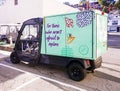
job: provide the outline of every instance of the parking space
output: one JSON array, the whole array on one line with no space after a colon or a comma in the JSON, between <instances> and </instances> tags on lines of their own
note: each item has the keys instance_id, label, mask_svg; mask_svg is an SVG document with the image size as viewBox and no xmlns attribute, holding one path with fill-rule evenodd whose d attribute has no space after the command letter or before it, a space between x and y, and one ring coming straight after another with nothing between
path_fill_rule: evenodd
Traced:
<instances>
[{"instance_id":1,"label":"parking space","mask_svg":"<svg viewBox=\"0 0 120 91\"><path fill-rule=\"evenodd\" d=\"M13 67L8 66L4 64L0 64L0 79L1 77L0 83L0 87L1 91L9 91L18 89L19 90L22 85L23 87L23 84L29 83L27 82L34 80L32 79L36 79L36 76L32 75L28 73L23 72L15 69L13 69Z\"/></svg>"},{"instance_id":2,"label":"parking space","mask_svg":"<svg viewBox=\"0 0 120 91\"><path fill-rule=\"evenodd\" d=\"M88 91L86 90L81 88L64 82L61 82L58 80L53 79L46 76L35 74L36 72L35 73L31 73L32 72L36 69L31 70L31 68L27 67L24 67L25 65L23 64L19 65L18 68L14 66L7 61L9 60L5 61L4 61L0 63L0 79L1 77L0 84L0 91L27 91L25 90L32 91ZM25 69L23 70L24 69L19 69L20 66L21 68L21 66ZM29 70L28 72L27 70L28 68ZM30 70L32 71L30 73ZM49 75L50 77L50 74Z\"/></svg>"}]
</instances>

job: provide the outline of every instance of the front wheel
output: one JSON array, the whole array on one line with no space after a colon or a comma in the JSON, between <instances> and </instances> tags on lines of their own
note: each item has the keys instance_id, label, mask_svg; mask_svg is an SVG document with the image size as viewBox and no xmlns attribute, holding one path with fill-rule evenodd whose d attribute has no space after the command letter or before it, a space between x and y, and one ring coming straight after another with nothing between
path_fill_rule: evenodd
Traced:
<instances>
[{"instance_id":1,"label":"front wheel","mask_svg":"<svg viewBox=\"0 0 120 91\"><path fill-rule=\"evenodd\" d=\"M20 60L17 55L16 52L12 52L10 56L10 60L13 64L17 64L21 61Z\"/></svg>"},{"instance_id":2,"label":"front wheel","mask_svg":"<svg viewBox=\"0 0 120 91\"><path fill-rule=\"evenodd\" d=\"M69 66L67 71L70 78L75 81L80 81L84 79L86 75L86 71L85 70L80 64L81 63L74 62L76 63L71 63Z\"/></svg>"}]
</instances>

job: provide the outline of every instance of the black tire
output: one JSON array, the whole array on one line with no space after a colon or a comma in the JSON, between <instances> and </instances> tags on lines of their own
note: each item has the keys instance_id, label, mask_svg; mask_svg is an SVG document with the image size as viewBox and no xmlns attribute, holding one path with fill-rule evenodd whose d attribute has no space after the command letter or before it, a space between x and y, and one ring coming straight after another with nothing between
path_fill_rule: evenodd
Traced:
<instances>
[{"instance_id":1,"label":"black tire","mask_svg":"<svg viewBox=\"0 0 120 91\"><path fill-rule=\"evenodd\" d=\"M17 64L20 63L20 59L18 57L16 52L12 52L10 56L10 60L13 64Z\"/></svg>"},{"instance_id":2,"label":"black tire","mask_svg":"<svg viewBox=\"0 0 120 91\"><path fill-rule=\"evenodd\" d=\"M75 81L80 81L84 79L86 75L86 70L79 64L81 63L74 62L76 63L72 63L68 66L68 70L67 71L70 78Z\"/></svg>"}]
</instances>

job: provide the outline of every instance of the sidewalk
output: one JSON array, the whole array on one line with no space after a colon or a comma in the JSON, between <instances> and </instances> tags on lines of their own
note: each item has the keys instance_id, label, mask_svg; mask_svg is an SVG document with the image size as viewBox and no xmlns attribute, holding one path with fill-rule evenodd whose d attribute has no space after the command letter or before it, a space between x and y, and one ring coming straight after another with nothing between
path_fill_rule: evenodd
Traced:
<instances>
[{"instance_id":1,"label":"sidewalk","mask_svg":"<svg viewBox=\"0 0 120 91\"><path fill-rule=\"evenodd\" d=\"M108 32L109 35L120 35L120 32Z\"/></svg>"},{"instance_id":2,"label":"sidewalk","mask_svg":"<svg viewBox=\"0 0 120 91\"><path fill-rule=\"evenodd\" d=\"M11 53L11 52L6 51L2 50L0 50L0 61L4 60L5 59L9 58L9 57Z\"/></svg>"}]
</instances>

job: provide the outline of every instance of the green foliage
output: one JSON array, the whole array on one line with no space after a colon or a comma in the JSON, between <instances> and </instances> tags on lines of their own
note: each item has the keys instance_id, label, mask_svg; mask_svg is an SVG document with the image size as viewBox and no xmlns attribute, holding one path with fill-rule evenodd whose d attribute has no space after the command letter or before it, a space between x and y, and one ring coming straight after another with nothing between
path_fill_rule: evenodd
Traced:
<instances>
[{"instance_id":1,"label":"green foliage","mask_svg":"<svg viewBox=\"0 0 120 91\"><path fill-rule=\"evenodd\" d=\"M80 0L79 4L82 5L80 4L84 4L88 1L86 0Z\"/></svg>"},{"instance_id":2,"label":"green foliage","mask_svg":"<svg viewBox=\"0 0 120 91\"><path fill-rule=\"evenodd\" d=\"M120 10L120 0L116 1L118 2L114 2L111 0L112 1L108 0L110 1L106 0L98 0L99 4L102 6L102 10L107 13L108 13L113 9L108 9L110 8L112 8L117 7L115 8Z\"/></svg>"},{"instance_id":3,"label":"green foliage","mask_svg":"<svg viewBox=\"0 0 120 91\"><path fill-rule=\"evenodd\" d=\"M106 1L108 0L98 0L99 4L103 6L107 6L107 7L112 3L108 2ZM116 7L119 9L120 9L120 0L119 0L114 4L112 5Z\"/></svg>"},{"instance_id":4,"label":"green foliage","mask_svg":"<svg viewBox=\"0 0 120 91\"><path fill-rule=\"evenodd\" d=\"M103 6L107 6L108 7L111 3L112 2L107 2L107 0L98 0L99 4Z\"/></svg>"},{"instance_id":5,"label":"green foliage","mask_svg":"<svg viewBox=\"0 0 120 91\"><path fill-rule=\"evenodd\" d=\"M119 0L113 5L116 7L119 9L120 9L120 0Z\"/></svg>"}]
</instances>

